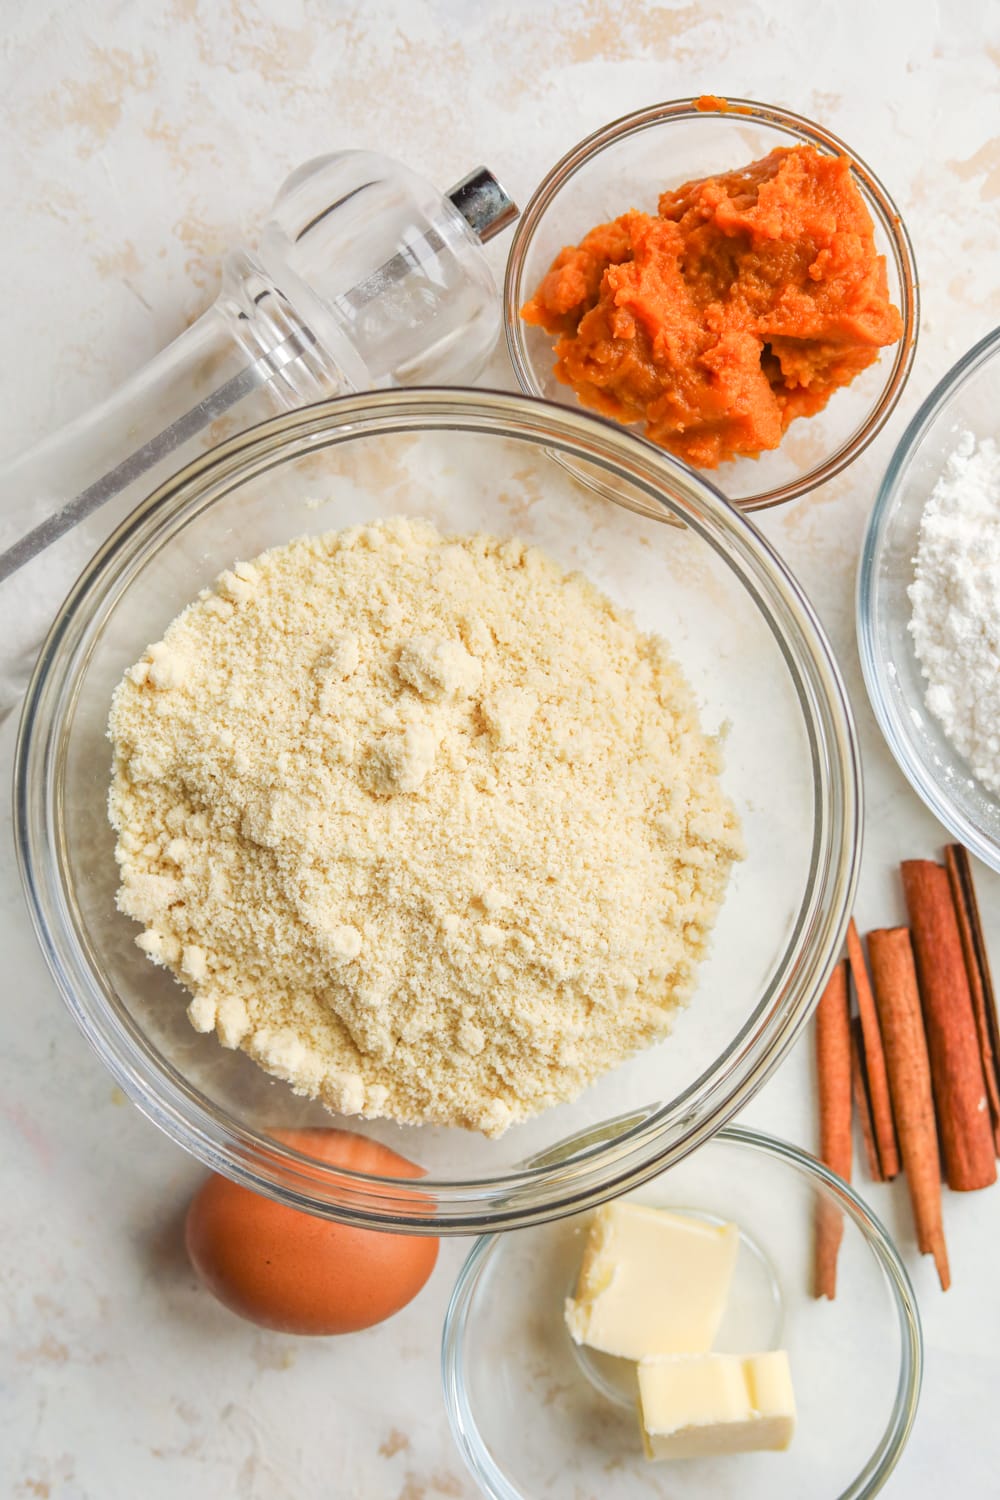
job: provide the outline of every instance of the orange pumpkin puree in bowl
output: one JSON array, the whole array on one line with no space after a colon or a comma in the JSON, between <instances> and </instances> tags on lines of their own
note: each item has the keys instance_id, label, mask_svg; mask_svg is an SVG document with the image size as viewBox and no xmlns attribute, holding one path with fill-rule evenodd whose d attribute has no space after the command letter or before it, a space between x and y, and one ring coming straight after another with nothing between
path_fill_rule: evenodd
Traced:
<instances>
[{"instance_id":1,"label":"orange pumpkin puree in bowl","mask_svg":"<svg viewBox=\"0 0 1000 1500\"><path fill-rule=\"evenodd\" d=\"M581 403L624 423L645 423L645 435L694 466L712 469L723 461L776 448L791 420L820 412L834 392L876 360L880 348L900 340L903 320L889 299L885 261L875 248L873 224L846 160L799 145L780 149L738 171L685 184L660 196L657 215L633 211L591 230L578 245L562 249L520 317L557 336L555 376L574 389Z\"/></svg>"}]
</instances>

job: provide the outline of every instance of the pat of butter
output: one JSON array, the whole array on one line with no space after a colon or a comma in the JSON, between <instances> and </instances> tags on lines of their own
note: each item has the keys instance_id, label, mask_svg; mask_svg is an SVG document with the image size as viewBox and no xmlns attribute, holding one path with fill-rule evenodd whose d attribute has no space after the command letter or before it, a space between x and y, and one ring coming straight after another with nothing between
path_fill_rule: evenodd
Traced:
<instances>
[{"instance_id":1,"label":"pat of butter","mask_svg":"<svg viewBox=\"0 0 1000 1500\"><path fill-rule=\"evenodd\" d=\"M709 1351L721 1321L738 1250L739 1236L735 1224L718 1226L695 1218L628 1202L616 1202L600 1208L594 1215L574 1297L566 1301L566 1322L574 1341L616 1356L637 1360L647 1355Z\"/></svg>"},{"instance_id":2,"label":"pat of butter","mask_svg":"<svg viewBox=\"0 0 1000 1500\"><path fill-rule=\"evenodd\" d=\"M717 1354L657 1357L641 1360L638 1367L640 1414L646 1456L652 1459L675 1459L722 1455L750 1451L787 1449L795 1429L795 1403L786 1351L773 1351L745 1357Z\"/></svg>"}]
</instances>

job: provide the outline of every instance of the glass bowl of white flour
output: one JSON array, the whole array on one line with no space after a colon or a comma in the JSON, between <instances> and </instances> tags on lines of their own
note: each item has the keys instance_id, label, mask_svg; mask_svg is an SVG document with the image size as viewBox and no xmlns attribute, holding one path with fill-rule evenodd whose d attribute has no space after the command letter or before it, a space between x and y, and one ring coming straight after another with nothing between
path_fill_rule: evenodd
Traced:
<instances>
[{"instance_id":1,"label":"glass bowl of white flour","mask_svg":"<svg viewBox=\"0 0 1000 1500\"><path fill-rule=\"evenodd\" d=\"M872 706L891 751L915 790L945 827L990 867L1000 871L1000 420L1000 330L995 330L969 351L931 392L903 435L887 471L870 518L858 572L857 619L860 658Z\"/></svg>"},{"instance_id":2,"label":"glass bowl of white flour","mask_svg":"<svg viewBox=\"0 0 1000 1500\"><path fill-rule=\"evenodd\" d=\"M523 396L483 391L425 390L344 397L287 415L226 442L148 497L86 570L56 620L25 703L17 778L17 835L27 898L44 953L71 1012L123 1089L169 1135L210 1166L282 1201L331 1218L418 1233L463 1233L528 1225L592 1205L639 1183L693 1151L753 1096L801 1033L841 943L856 883L861 813L856 739L838 667L806 598L770 546L708 482L613 423ZM341 1088L332 1113L290 1064L308 1037L271 1036L270 1074L250 1055L232 1003L196 993L208 960L195 942L180 953L181 983L154 957L150 938L116 903L115 835L107 819L112 760L107 721L115 686L146 651L145 677L185 694L192 683L152 646L198 594L226 619L257 577L252 561L299 538L359 533L371 541L390 517L398 530L429 522L443 535L486 534L521 557L516 539L585 577L644 632L665 639L691 690L705 734L722 737L722 789L737 811L747 855L736 863L688 1004L670 1019L669 1033L531 1118L474 1129L446 1120L403 1123L386 1095ZM497 985L453 1041L479 1060L497 1041L488 1018L510 984L497 947L527 908L516 892L529 841L509 840L511 797L489 809L474 787L466 796L482 821L443 849L436 826L413 848L401 816L397 837L368 848L381 805L351 813L354 872L380 872L381 914L433 912L443 878L478 851L496 866L496 879L453 895L455 922L428 923L427 974L446 964L453 928L475 923ZM602 822L560 823L575 860L555 859L550 890L569 931L592 868L608 870L604 920L587 928L610 961L636 925L667 921L671 891L640 882L616 780ZM243 705L268 683L259 719L250 713L233 751L274 770L268 808L230 820L244 846L273 847L276 811L301 767L277 745L282 679L276 634L255 644ZM335 1167L289 1146L286 1133L308 1126L345 1128L378 1141L425 1169L418 1182ZM220 851L208 851L209 907L227 903L235 922L250 914L248 944L267 940L272 917ZM409 1047L413 1016L367 983L356 989L373 1041L354 1028L359 1059L396 1056L382 1033ZM385 948L359 906L349 932L337 907L331 965L376 965ZM357 655L323 638L324 693L341 694ZM612 504L575 480L553 454L606 471L624 498ZM167 858L180 859L205 820L170 807ZM316 880L337 833L303 873L297 901L315 915L326 899ZM555 716L540 755L594 758ZM562 678L599 682L603 668L567 648L551 665ZM411 966L395 965L393 983L412 983L415 1014L425 996L415 949ZM421 780L400 780L393 795L423 797L445 751ZM308 582L291 599L307 632L315 628ZM381 598L389 621L392 568L365 597ZM554 1047L571 1038L549 1007L544 1017ZM443 1017L440 1062L460 1067ZM304 999L333 1007L333 990L323 980ZM539 995L527 995L523 1022L529 1031ZM537 808L542 822L562 813L556 800ZM274 998L258 981L246 1003ZM420 713L453 712L449 704L416 705ZM338 809L327 797L310 827ZM557 611L546 616L546 639L556 639ZM219 657L220 682L238 663ZM455 590L434 593L448 612ZM441 813L454 821L459 795Z\"/></svg>"}]
</instances>

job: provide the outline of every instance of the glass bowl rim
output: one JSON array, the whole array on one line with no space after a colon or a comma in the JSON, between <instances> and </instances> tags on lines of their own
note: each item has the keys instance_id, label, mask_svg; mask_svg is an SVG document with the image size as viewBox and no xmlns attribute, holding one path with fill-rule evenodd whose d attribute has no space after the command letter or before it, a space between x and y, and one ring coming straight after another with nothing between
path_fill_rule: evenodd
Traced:
<instances>
[{"instance_id":1,"label":"glass bowl rim","mask_svg":"<svg viewBox=\"0 0 1000 1500\"><path fill-rule=\"evenodd\" d=\"M884 1487L905 1449L916 1418L923 1373L923 1333L915 1292L903 1260L881 1221L850 1185L808 1152L779 1137L742 1125L726 1125L717 1132L712 1141L756 1150L783 1165L790 1166L828 1188L858 1228L887 1280L900 1325L901 1357L894 1404L884 1433L866 1465L836 1500L868 1500ZM467 1398L464 1371L464 1338L472 1317L479 1282L503 1237L494 1233L478 1237L460 1269L446 1311L441 1335L440 1360L444 1400L451 1433L468 1469L489 1500L524 1500L523 1495L509 1484L479 1437L479 1427Z\"/></svg>"},{"instance_id":2,"label":"glass bowl rim","mask_svg":"<svg viewBox=\"0 0 1000 1500\"><path fill-rule=\"evenodd\" d=\"M546 174L524 208L517 223L506 266L503 293L503 318L507 349L519 387L527 394L541 396L527 354L525 327L518 314L524 299L523 280L526 260L537 231L554 198L570 178L609 145L670 120L732 117L735 123L751 118L784 131L825 152L846 157L888 237L899 281L903 331L877 402L862 425L831 455L795 479L729 502L744 513L769 508L802 496L841 473L869 446L891 415L910 377L918 342L920 297L918 273L912 241L901 213L878 175L841 138L804 116L775 105L747 99L701 95L650 105L622 116L590 133L564 154ZM713 107L701 102L710 98L716 101Z\"/></svg>"},{"instance_id":3,"label":"glass bowl rim","mask_svg":"<svg viewBox=\"0 0 1000 1500\"><path fill-rule=\"evenodd\" d=\"M885 667L877 646L876 615L876 583L893 503L903 474L930 429L952 397L1000 351L1000 325L985 335L956 361L931 390L910 421L895 448L876 495L862 543L856 579L856 630L861 668L872 710L894 759L916 793L941 824L987 866L1000 873L1000 846L988 838L949 798L917 750L904 715L898 714L885 682Z\"/></svg>"},{"instance_id":4,"label":"glass bowl rim","mask_svg":"<svg viewBox=\"0 0 1000 1500\"><path fill-rule=\"evenodd\" d=\"M27 690L15 753L14 802L15 846L28 909L41 949L67 1007L119 1085L143 1113L206 1166L282 1203L343 1222L424 1235L519 1227L590 1206L638 1184L695 1148L746 1103L776 1068L805 1025L827 978L846 927L860 862L862 789L856 731L837 660L804 593L771 545L703 478L618 424L512 392L425 388L337 397L269 420L211 449L164 483L127 517L86 567L55 618ZM106 994L74 926L63 875L60 771L66 755L65 728L100 621L147 560L153 543L169 544L179 525L237 485L289 459L362 436L430 429L517 438L544 450L559 448L606 467L699 533L741 580L772 630L792 677L811 751L815 789L812 859L798 920L762 998L731 1044L682 1094L649 1115L594 1123L586 1152L569 1163L558 1146L502 1176L461 1180L395 1179L322 1166L218 1110L145 1043L141 1030Z\"/></svg>"}]
</instances>

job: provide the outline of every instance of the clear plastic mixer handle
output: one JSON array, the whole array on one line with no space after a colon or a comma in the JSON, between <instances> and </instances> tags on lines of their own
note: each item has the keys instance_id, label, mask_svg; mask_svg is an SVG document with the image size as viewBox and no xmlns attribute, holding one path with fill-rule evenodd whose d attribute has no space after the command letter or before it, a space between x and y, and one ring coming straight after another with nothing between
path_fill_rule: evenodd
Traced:
<instances>
[{"instance_id":1,"label":"clear plastic mixer handle","mask_svg":"<svg viewBox=\"0 0 1000 1500\"><path fill-rule=\"evenodd\" d=\"M0 595L5 641L0 678L0 720L7 717L21 696L49 619L83 565L115 526L160 482L201 448L276 413L332 395L382 386L469 381L479 372L497 341L500 302L481 244L515 220L518 211L491 172L478 167L445 195L392 159L355 150L315 159L285 181L256 251L236 250L225 260L219 299L194 325L107 400L5 469L0 479Z\"/></svg>"}]
</instances>

